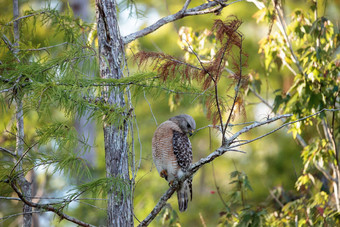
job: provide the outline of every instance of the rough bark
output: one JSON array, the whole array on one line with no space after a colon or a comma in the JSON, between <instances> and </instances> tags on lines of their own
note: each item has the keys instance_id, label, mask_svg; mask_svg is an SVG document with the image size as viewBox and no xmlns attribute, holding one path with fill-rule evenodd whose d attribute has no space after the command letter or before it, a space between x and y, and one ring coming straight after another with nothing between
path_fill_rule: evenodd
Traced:
<instances>
[{"instance_id":1,"label":"rough bark","mask_svg":"<svg viewBox=\"0 0 340 227\"><path fill-rule=\"evenodd\" d=\"M17 129L16 138L16 155L20 157L24 154L24 117L23 113L22 94L18 93L16 99L16 125ZM32 188L30 182L26 180L23 172L18 177L18 182L24 196L31 200L32 192ZM23 206L23 220L22 227L32 227L32 207L25 204ZM14 42L13 46L14 54L16 55L20 37L19 28L19 21L15 21L13 24L14 32ZM18 0L13 0L13 15L14 19L19 18L19 7ZM17 171L22 172L23 168L22 165L22 161L19 162Z\"/></svg>"},{"instance_id":2,"label":"rough bark","mask_svg":"<svg viewBox=\"0 0 340 227\"><path fill-rule=\"evenodd\" d=\"M113 78L118 79L123 77L124 55L124 47L117 20L117 5L116 1L104 0L96 0L96 12L98 35L99 54L100 74L102 78ZM108 178L116 178L122 180L128 185L130 181L129 177L128 158L128 147L127 143L128 125L124 121L123 125L116 125L104 123L103 129L104 134L106 169L106 174ZM133 226L132 201L127 191L119 187L112 187L108 195L108 207L107 211L108 217L108 226ZM107 104L119 107L125 107L126 105L124 98L124 91L117 87L110 89L107 87L104 92L104 98Z\"/></svg>"},{"instance_id":3,"label":"rough bark","mask_svg":"<svg viewBox=\"0 0 340 227\"><path fill-rule=\"evenodd\" d=\"M16 119L17 123L16 124L17 128L16 141L16 154L21 157L23 155L24 151L24 145L23 141L24 137L24 131L23 110L22 101L19 97L16 100ZM32 192L31 182L27 181L23 173L21 173L18 177L18 182L20 187L23 194L27 199L27 200L31 200ZM32 225L32 207L24 203L23 208L23 222L22 226L25 227L31 227ZM23 170L21 161L20 162L17 169L20 173Z\"/></svg>"}]
</instances>

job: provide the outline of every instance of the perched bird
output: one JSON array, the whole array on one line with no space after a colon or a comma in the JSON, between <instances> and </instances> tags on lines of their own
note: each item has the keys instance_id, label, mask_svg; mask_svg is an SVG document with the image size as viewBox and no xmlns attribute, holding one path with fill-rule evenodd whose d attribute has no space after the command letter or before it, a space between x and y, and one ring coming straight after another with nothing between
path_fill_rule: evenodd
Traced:
<instances>
[{"instance_id":1,"label":"perched bird","mask_svg":"<svg viewBox=\"0 0 340 227\"><path fill-rule=\"evenodd\" d=\"M165 178L171 185L174 180L179 179L190 166L192 162L192 147L187 134L192 135L192 134L196 128L196 124L194 120L191 116L184 114L175 116L159 125L154 134L152 141L152 152L155 165L161 177ZM187 209L189 198L192 200L192 178L188 178L182 183L177 191L178 205L181 212L185 211Z\"/></svg>"}]
</instances>

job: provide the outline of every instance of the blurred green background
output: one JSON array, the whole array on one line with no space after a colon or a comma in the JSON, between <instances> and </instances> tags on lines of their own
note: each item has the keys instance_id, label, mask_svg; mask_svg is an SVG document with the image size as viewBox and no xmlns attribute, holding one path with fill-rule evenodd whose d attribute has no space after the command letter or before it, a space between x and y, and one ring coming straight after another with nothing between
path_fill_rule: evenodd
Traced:
<instances>
[{"instance_id":1,"label":"blurred green background","mask_svg":"<svg viewBox=\"0 0 340 227\"><path fill-rule=\"evenodd\" d=\"M301 148L285 128L278 132L240 148L245 154L229 152L199 170L193 181L193 200L184 214L178 212L176 195L168 201L177 214L182 226L214 226L218 225L220 214L225 208L217 192L218 188L224 201L228 201L232 189L230 173L236 170L246 173L253 190L246 193L246 203L258 208L271 206L273 202L269 190L282 187L287 192L294 191L294 184L302 170ZM188 17L169 24L129 45L126 51L128 58L130 74L144 70L137 67L132 58L136 50L156 51L183 58L185 53L178 44L178 31L181 26L187 26L198 32L211 28L215 19L225 19L232 14L244 22L240 29L244 36L244 51L248 56L248 67L243 70L244 74L257 75L262 84L261 95L273 104L274 91L278 89L285 91L291 86L293 79L286 67L279 70L266 71L259 51L259 41L267 35L269 29L268 24L257 24L254 15L258 9L252 1L242 1L226 7L220 15L210 15ZM141 221L145 218L168 187L167 181L159 177L152 160L151 149L151 139L157 126L151 113L151 109L159 124L174 115L185 113L191 115L196 121L197 129L212 124L207 118L205 108L191 95L181 95L178 106L170 103L178 97L162 92L133 97L138 126L134 130L136 159L140 161L140 168L137 173L134 206L135 217ZM125 8L127 2L121 2L120 21L121 33L125 35L149 25L164 16L177 12L185 1L135 0L131 10ZM52 176L50 169L39 168L36 172L36 180L43 188L43 197L61 197L68 192L77 181L88 181L60 173ZM98 225L106 225L106 204L105 199L86 203L74 202L69 207L67 213L87 222ZM200 131L190 138L193 146L194 162L205 156L220 146L220 136L216 131L207 129ZM273 113L253 95L249 93L245 98L246 115L236 116L233 124L265 119ZM44 43L59 44L62 37L57 36L53 37L49 36L52 27L48 25L33 27L33 22L31 27L24 28L27 33L21 33L21 40L44 46ZM105 176L104 148L102 126L97 124L95 133L95 163L91 170L94 179ZM28 1L19 1L21 13L31 8L39 9L48 5L61 11L66 10L68 1ZM322 13L339 26L340 0L335 1L320 1ZM30 112L25 115L25 131L27 136L34 135L36 128L47 123L50 119L39 119L36 113ZM0 112L0 133L13 126L13 109ZM258 128L244 135L239 139L248 139L255 138L279 126L281 121ZM12 20L12 1L0 0L1 23ZM308 8L308 2L287 0L284 4L286 18L289 22L292 11L298 8ZM15 202L1 201L0 217L21 211L20 205ZM50 220L55 215L42 213L39 220L41 226L49 226ZM94 1L90 1L89 23L95 22ZM63 112L59 110L52 110L53 119L66 119ZM75 226L72 224L55 218L53 226ZM0 226L17 226L16 217L3 222ZM165 215L159 215L150 226L161 226ZM11 143L11 139L0 134L0 144L4 146ZM227 133L232 134L243 127L234 125ZM315 132L306 130L303 136L308 139ZM190 7L203 3L203 0L197 0L191 2ZM220 93L228 91L222 87ZM235 90L230 89L231 96ZM137 138L140 137L140 144Z\"/></svg>"}]
</instances>

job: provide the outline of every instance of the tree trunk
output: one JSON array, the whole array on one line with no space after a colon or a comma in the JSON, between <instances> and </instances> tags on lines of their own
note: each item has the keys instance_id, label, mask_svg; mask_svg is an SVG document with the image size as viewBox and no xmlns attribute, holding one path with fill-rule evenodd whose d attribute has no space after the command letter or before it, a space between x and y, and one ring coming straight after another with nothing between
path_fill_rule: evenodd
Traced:
<instances>
[{"instance_id":1,"label":"tree trunk","mask_svg":"<svg viewBox=\"0 0 340 227\"><path fill-rule=\"evenodd\" d=\"M16 98L16 125L17 129L16 136L16 154L20 157L24 154L24 122L23 107L22 98L23 94L18 94ZM18 183L24 196L29 200L31 200L32 192L31 182L27 181L23 172L22 161L18 163L17 171L20 173L18 177ZM32 207L25 204L23 206L23 220L22 227L32 227ZM17 55L20 36L19 29L19 21L15 21L13 24L14 40L14 47L13 49L14 55ZM18 0L13 0L13 19L19 17L19 7Z\"/></svg>"},{"instance_id":2,"label":"tree trunk","mask_svg":"<svg viewBox=\"0 0 340 227\"><path fill-rule=\"evenodd\" d=\"M123 69L125 58L124 47L118 25L117 16L117 3L113 0L96 0L96 11L99 54L100 74L102 78L113 78L118 79L123 77ZM113 125L105 123L103 127L104 131L106 170L106 174L108 178L115 178L120 181L123 180L125 184L130 184L128 160L128 146L127 142L128 126L125 121L120 125ZM128 192L124 189L117 186L122 184L117 184L109 190L108 199L108 226L133 226L132 200ZM125 108L126 104L124 98L124 91L118 87L110 89L107 86L103 94L107 104L114 106Z\"/></svg>"}]
</instances>

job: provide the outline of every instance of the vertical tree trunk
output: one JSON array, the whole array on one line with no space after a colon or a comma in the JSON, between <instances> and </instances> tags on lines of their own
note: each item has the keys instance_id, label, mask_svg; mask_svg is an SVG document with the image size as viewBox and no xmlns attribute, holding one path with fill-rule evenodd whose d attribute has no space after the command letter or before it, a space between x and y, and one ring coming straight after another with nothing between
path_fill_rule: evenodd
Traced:
<instances>
[{"instance_id":1,"label":"vertical tree trunk","mask_svg":"<svg viewBox=\"0 0 340 227\"><path fill-rule=\"evenodd\" d=\"M125 58L124 47L119 29L117 18L117 4L115 0L96 0L96 14L98 30L97 29L98 36L99 54L100 74L102 78L113 78L118 79L123 77L123 69ZM130 185L128 159L128 147L127 142L128 126L125 122L119 126L104 124L104 131L105 153L107 177L111 177L118 178ZM108 196L108 226L133 226L132 203L131 197L127 191L119 187L112 187ZM118 87L110 89L107 87L103 95L106 102L110 105L124 108L126 105L124 98L124 91Z\"/></svg>"},{"instance_id":2,"label":"vertical tree trunk","mask_svg":"<svg viewBox=\"0 0 340 227\"><path fill-rule=\"evenodd\" d=\"M24 126L23 105L22 100L23 94L19 92L16 98L16 125L17 129L16 138L16 154L20 157L24 154ZM32 192L31 183L28 181L26 179L23 172L22 161L18 165L17 172L21 172L18 178L18 182L24 196L29 200L31 200ZM23 222L22 227L31 227L32 223L32 207L25 204L23 206ZM19 29L19 21L15 21L13 26L14 34L14 54L16 55L18 52L17 48L18 48L20 36ZM19 7L18 0L13 0L13 15L14 19L19 17Z\"/></svg>"}]
</instances>

